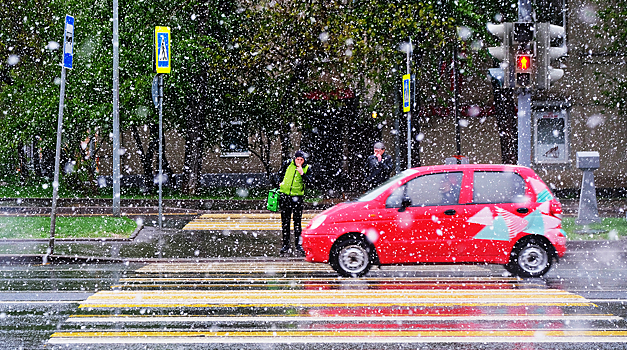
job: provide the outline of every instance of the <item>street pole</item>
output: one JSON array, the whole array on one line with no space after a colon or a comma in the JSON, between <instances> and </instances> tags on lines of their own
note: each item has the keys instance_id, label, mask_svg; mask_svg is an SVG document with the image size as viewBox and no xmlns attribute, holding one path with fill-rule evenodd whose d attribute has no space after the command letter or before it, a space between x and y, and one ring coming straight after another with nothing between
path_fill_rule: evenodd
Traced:
<instances>
[{"instance_id":1,"label":"street pole","mask_svg":"<svg viewBox=\"0 0 627 350\"><path fill-rule=\"evenodd\" d=\"M411 136L412 132L411 125L411 107L407 113L407 169L411 169L411 141L412 137ZM407 74L411 76L411 57L412 45L411 38L410 36L407 51ZM415 87L410 86L410 90Z\"/></svg>"},{"instance_id":2,"label":"street pole","mask_svg":"<svg viewBox=\"0 0 627 350\"><path fill-rule=\"evenodd\" d=\"M531 166L531 93L530 89L522 88L518 92L518 165L529 167ZM518 22L532 22L532 8L530 0L518 0Z\"/></svg>"},{"instance_id":3,"label":"street pole","mask_svg":"<svg viewBox=\"0 0 627 350\"><path fill-rule=\"evenodd\" d=\"M54 254L54 245L56 222L57 203L59 182L60 160L60 156L62 136L64 100L66 77L66 68L62 66L61 76L60 99L59 106L58 119L57 136L56 143L55 164L54 177L52 186L53 186L50 233L49 246L47 255L51 255Z\"/></svg>"},{"instance_id":4,"label":"street pole","mask_svg":"<svg viewBox=\"0 0 627 350\"><path fill-rule=\"evenodd\" d=\"M395 170L396 174L400 173L400 129L400 119L402 116L400 103L400 92L397 87L394 91L394 123L394 129L396 130L395 137L395 145L396 143L395 152ZM399 69L398 65L396 65L396 71L400 70Z\"/></svg>"},{"instance_id":5,"label":"street pole","mask_svg":"<svg viewBox=\"0 0 627 350\"><path fill-rule=\"evenodd\" d=\"M112 214L116 217L120 217L120 182L121 178L120 173L120 145L119 122L119 43L118 20L118 0L113 0L113 128L112 132L113 136L113 157L112 161L113 169L112 173L113 183Z\"/></svg>"},{"instance_id":6,"label":"street pole","mask_svg":"<svg viewBox=\"0 0 627 350\"><path fill-rule=\"evenodd\" d=\"M458 98L459 98L458 89L459 81L458 83L457 51L457 43L455 41L453 51L452 65L453 83L453 103L455 124L456 140L456 153L459 157L461 154L461 131L459 111L459 107ZM457 161L459 165L460 159L458 156Z\"/></svg>"},{"instance_id":7,"label":"street pole","mask_svg":"<svg viewBox=\"0 0 627 350\"><path fill-rule=\"evenodd\" d=\"M163 126L162 117L163 95L163 74L159 74L159 112L159 172L158 176L159 190L159 216L158 220L159 224L159 229L162 230L163 214L162 196L163 176L162 162L163 146Z\"/></svg>"}]
</instances>

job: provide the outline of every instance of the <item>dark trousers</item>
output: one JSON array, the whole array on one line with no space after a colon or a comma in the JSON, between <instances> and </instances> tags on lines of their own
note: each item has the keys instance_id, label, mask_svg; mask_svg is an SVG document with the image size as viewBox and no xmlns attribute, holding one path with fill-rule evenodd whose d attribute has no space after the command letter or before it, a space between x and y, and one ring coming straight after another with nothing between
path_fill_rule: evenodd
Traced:
<instances>
[{"instance_id":1,"label":"dark trousers","mask_svg":"<svg viewBox=\"0 0 627 350\"><path fill-rule=\"evenodd\" d=\"M291 196L281 193L279 199L279 204L281 213L282 229L282 248L286 249L290 248L290 221L293 214L294 230L294 240L296 248L300 246L300 242L299 242L302 231L302 224L301 224L303 208L303 196Z\"/></svg>"}]
</instances>

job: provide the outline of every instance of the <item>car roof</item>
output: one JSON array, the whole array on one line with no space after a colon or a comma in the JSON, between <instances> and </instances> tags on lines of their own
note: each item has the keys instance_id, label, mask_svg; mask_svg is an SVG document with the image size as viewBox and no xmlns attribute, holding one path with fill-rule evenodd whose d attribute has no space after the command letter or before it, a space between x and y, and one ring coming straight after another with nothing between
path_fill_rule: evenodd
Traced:
<instances>
[{"instance_id":1,"label":"car roof","mask_svg":"<svg viewBox=\"0 0 627 350\"><path fill-rule=\"evenodd\" d=\"M524 173L530 170L533 174L533 170L527 167L515 165L503 164L454 164L450 165L436 165L411 168L418 171L421 173L437 171L452 171L475 170L480 170L503 171L515 171Z\"/></svg>"}]
</instances>

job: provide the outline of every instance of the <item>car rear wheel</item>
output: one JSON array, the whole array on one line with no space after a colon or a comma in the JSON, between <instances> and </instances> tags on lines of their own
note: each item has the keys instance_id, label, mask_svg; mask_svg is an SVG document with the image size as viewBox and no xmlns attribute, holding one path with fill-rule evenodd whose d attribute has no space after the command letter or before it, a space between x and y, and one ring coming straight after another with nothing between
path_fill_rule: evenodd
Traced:
<instances>
[{"instance_id":1,"label":"car rear wheel","mask_svg":"<svg viewBox=\"0 0 627 350\"><path fill-rule=\"evenodd\" d=\"M538 277L542 276L548 272L552 266L553 256L550 245L536 238L530 238L516 244L510 255L510 262L504 267L510 272L515 275L526 278L533 277Z\"/></svg>"},{"instance_id":2,"label":"car rear wheel","mask_svg":"<svg viewBox=\"0 0 627 350\"><path fill-rule=\"evenodd\" d=\"M360 277L366 274L371 269L371 250L368 244L364 240L353 238L351 238L336 245L331 251L330 262L331 267L342 276L347 277Z\"/></svg>"}]
</instances>

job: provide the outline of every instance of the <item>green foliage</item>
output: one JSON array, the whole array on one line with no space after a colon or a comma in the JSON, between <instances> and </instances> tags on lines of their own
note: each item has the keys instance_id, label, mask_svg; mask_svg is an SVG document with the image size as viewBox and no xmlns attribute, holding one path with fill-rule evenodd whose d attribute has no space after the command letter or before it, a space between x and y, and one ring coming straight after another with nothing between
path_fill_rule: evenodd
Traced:
<instances>
[{"instance_id":1,"label":"green foliage","mask_svg":"<svg viewBox=\"0 0 627 350\"><path fill-rule=\"evenodd\" d=\"M285 151L288 147L290 125L307 127L305 115L318 113L319 106L305 97L305 93L351 90L360 98L360 111L376 109L384 119L392 114L395 89L399 86L399 70L403 71L405 55L399 51L400 45L411 37L414 43L414 70L424 89L420 93L426 102L437 102L442 96L431 91L448 85L449 75L442 73L442 63L450 59L455 45L464 63L464 74L476 74L474 61L485 58L481 43L488 39L485 27L487 21L511 20L512 1L501 3L468 0L450 1L398 1L394 2L317 0L305 1L238 1L217 0L163 1L119 2L120 64L120 118L122 130L157 123L157 115L151 101L150 88L153 76L153 40L155 26L170 26L172 33L172 73L165 78L164 119L166 130L175 130L185 137L207 140L197 146L206 148L219 144L224 127L235 121L244 123L250 136L249 146L268 168L271 155L270 144L280 137ZM9 155L21 144L33 145L39 150L53 150L55 146L58 106L62 32L65 12L75 17L75 68L67 73L62 160L75 162L81 171L89 171L80 182L93 177L93 167L82 167L83 163L92 161L108 143L112 127L112 0L70 0L66 1L7 0L0 5L0 57L18 56L20 62L0 67L0 153ZM86 153L85 143L96 139L92 153Z\"/></svg>"},{"instance_id":2,"label":"green foliage","mask_svg":"<svg viewBox=\"0 0 627 350\"><path fill-rule=\"evenodd\" d=\"M626 42L627 36L627 1L623 0L614 0L609 7L607 2L598 2L601 8L598 12L600 22L595 27L600 33L596 35L610 44L603 48L610 53L620 57L624 56L627 46ZM622 116L627 116L627 80L624 74L618 74L614 73L604 75L609 80L603 87L603 93L607 98L605 105L608 109L615 110Z\"/></svg>"}]
</instances>

